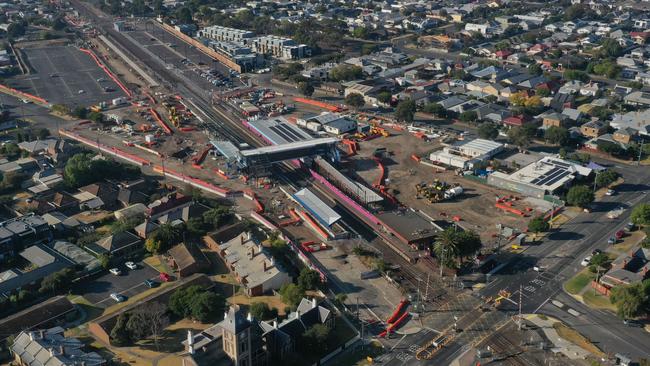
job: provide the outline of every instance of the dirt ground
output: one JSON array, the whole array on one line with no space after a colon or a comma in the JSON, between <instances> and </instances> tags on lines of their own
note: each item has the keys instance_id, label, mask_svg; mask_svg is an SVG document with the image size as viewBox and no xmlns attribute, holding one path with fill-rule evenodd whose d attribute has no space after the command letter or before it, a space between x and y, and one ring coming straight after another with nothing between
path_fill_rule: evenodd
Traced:
<instances>
[{"instance_id":1,"label":"dirt ground","mask_svg":"<svg viewBox=\"0 0 650 366\"><path fill-rule=\"evenodd\" d=\"M382 160L387 170L387 186L400 202L407 206L420 210L435 219L450 219L454 216L460 216L462 225L481 234L484 244L497 240L493 237L497 232L497 224L522 230L526 228L529 219L502 212L494 207L496 197L512 195L513 193L458 176L451 170L440 172L434 168L417 162L410 158L412 154L427 158L430 152L441 148L441 143L437 141L424 141L407 132L392 132L392 136L386 138L382 137L360 143L359 154L351 159L353 170L370 186L377 181L381 171L371 155L378 148L386 148L388 155ZM433 204L424 199L417 199L415 185L421 182L432 183L434 179L462 186L464 190L463 195L455 199ZM529 200L516 202L514 207L522 210L528 207L533 208L534 212L542 213L545 209L543 204L536 205Z\"/></svg>"}]
</instances>

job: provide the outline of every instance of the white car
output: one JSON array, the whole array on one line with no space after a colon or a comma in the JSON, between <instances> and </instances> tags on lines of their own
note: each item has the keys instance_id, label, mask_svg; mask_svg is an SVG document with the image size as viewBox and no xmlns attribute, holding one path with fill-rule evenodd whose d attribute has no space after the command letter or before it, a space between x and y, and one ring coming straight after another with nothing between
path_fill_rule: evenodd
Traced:
<instances>
[{"instance_id":1,"label":"white car","mask_svg":"<svg viewBox=\"0 0 650 366\"><path fill-rule=\"evenodd\" d=\"M115 293L111 293L110 296L110 298L117 302L122 302L126 301L126 297L120 294Z\"/></svg>"},{"instance_id":2,"label":"white car","mask_svg":"<svg viewBox=\"0 0 650 366\"><path fill-rule=\"evenodd\" d=\"M615 194L615 190L611 189L609 189L606 191L606 195L609 196L613 196Z\"/></svg>"},{"instance_id":3,"label":"white car","mask_svg":"<svg viewBox=\"0 0 650 366\"><path fill-rule=\"evenodd\" d=\"M33 101L26 99L22 99L22 101L21 99L22 103L27 104L33 103L31 102Z\"/></svg>"},{"instance_id":4,"label":"white car","mask_svg":"<svg viewBox=\"0 0 650 366\"><path fill-rule=\"evenodd\" d=\"M589 265L591 261L592 257L593 256L589 255L582 260L581 265L581 266L585 267Z\"/></svg>"},{"instance_id":5,"label":"white car","mask_svg":"<svg viewBox=\"0 0 650 366\"><path fill-rule=\"evenodd\" d=\"M128 268L132 270L134 270L138 268L137 264L133 262L129 261L130 262L126 262L125 265Z\"/></svg>"},{"instance_id":6,"label":"white car","mask_svg":"<svg viewBox=\"0 0 650 366\"><path fill-rule=\"evenodd\" d=\"M82 94L85 93L85 90L81 89L79 91L78 89L78 94Z\"/></svg>"},{"instance_id":7,"label":"white car","mask_svg":"<svg viewBox=\"0 0 650 366\"><path fill-rule=\"evenodd\" d=\"M109 269L109 272L114 275L117 276L121 275L121 270L118 268L113 268Z\"/></svg>"}]
</instances>

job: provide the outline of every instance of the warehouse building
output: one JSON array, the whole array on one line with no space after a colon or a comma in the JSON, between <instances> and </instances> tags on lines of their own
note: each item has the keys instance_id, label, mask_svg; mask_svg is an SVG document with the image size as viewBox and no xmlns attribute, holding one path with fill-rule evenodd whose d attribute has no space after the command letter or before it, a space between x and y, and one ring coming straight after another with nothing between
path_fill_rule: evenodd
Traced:
<instances>
[{"instance_id":1,"label":"warehouse building","mask_svg":"<svg viewBox=\"0 0 650 366\"><path fill-rule=\"evenodd\" d=\"M501 188L520 193L525 195L543 199L545 195L549 195L554 194L563 188L569 186L573 180L579 177L587 177L592 173L592 169L567 161L558 158L548 157L544 157L538 161L528 165L517 171L511 174L499 172L495 172L489 175L487 180L488 184Z\"/></svg>"},{"instance_id":2,"label":"warehouse building","mask_svg":"<svg viewBox=\"0 0 650 366\"><path fill-rule=\"evenodd\" d=\"M445 147L441 150L430 153L430 160L450 166L463 169L471 169L477 163L487 161L504 149L504 145L500 143L483 139L475 139L455 145Z\"/></svg>"},{"instance_id":3,"label":"warehouse building","mask_svg":"<svg viewBox=\"0 0 650 366\"><path fill-rule=\"evenodd\" d=\"M339 135L357 130L357 122L347 117L337 113L325 112L321 114L297 120L296 124L307 129L315 132L324 131L333 135Z\"/></svg>"}]
</instances>

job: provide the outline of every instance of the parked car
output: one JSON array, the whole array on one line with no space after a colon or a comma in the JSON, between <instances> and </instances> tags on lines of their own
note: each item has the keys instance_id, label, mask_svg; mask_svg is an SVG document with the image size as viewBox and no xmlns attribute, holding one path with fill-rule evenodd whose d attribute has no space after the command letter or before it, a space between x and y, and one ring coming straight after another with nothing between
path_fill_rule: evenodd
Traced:
<instances>
[{"instance_id":1,"label":"parked car","mask_svg":"<svg viewBox=\"0 0 650 366\"><path fill-rule=\"evenodd\" d=\"M582 260L581 265L581 266L585 267L589 265L591 261L592 257L592 255L589 255Z\"/></svg>"},{"instance_id":2,"label":"parked car","mask_svg":"<svg viewBox=\"0 0 650 366\"><path fill-rule=\"evenodd\" d=\"M636 320L631 319L627 319L623 321L624 324L630 327L643 327L643 324L640 322Z\"/></svg>"},{"instance_id":3,"label":"parked car","mask_svg":"<svg viewBox=\"0 0 650 366\"><path fill-rule=\"evenodd\" d=\"M622 239L625 235L625 231L624 230L620 230L615 233L615 236L617 240L618 240Z\"/></svg>"},{"instance_id":4,"label":"parked car","mask_svg":"<svg viewBox=\"0 0 650 366\"><path fill-rule=\"evenodd\" d=\"M615 194L615 190L611 189L609 189L606 191L606 195L609 196L613 196Z\"/></svg>"},{"instance_id":5,"label":"parked car","mask_svg":"<svg viewBox=\"0 0 650 366\"><path fill-rule=\"evenodd\" d=\"M626 225L625 229L629 231L633 231L635 229L636 225L632 222L628 222Z\"/></svg>"},{"instance_id":6,"label":"parked car","mask_svg":"<svg viewBox=\"0 0 650 366\"><path fill-rule=\"evenodd\" d=\"M144 284L149 288L154 288L158 286L159 284L159 283L151 279L148 279L144 281Z\"/></svg>"},{"instance_id":7,"label":"parked car","mask_svg":"<svg viewBox=\"0 0 650 366\"><path fill-rule=\"evenodd\" d=\"M610 245L615 244L617 241L618 240L614 237L610 237L607 242Z\"/></svg>"},{"instance_id":8,"label":"parked car","mask_svg":"<svg viewBox=\"0 0 650 366\"><path fill-rule=\"evenodd\" d=\"M592 257L594 255L600 254L603 252L599 249L595 249L592 253Z\"/></svg>"},{"instance_id":9,"label":"parked car","mask_svg":"<svg viewBox=\"0 0 650 366\"><path fill-rule=\"evenodd\" d=\"M120 269L118 268L112 268L108 270L110 271L109 272L114 275L117 276L121 275L122 273Z\"/></svg>"},{"instance_id":10,"label":"parked car","mask_svg":"<svg viewBox=\"0 0 650 366\"><path fill-rule=\"evenodd\" d=\"M137 264L133 262L129 261L130 262L126 262L125 265L128 268L132 270L134 270L138 268Z\"/></svg>"},{"instance_id":11,"label":"parked car","mask_svg":"<svg viewBox=\"0 0 650 366\"><path fill-rule=\"evenodd\" d=\"M169 282L171 279L170 275L164 272L161 272L159 275L160 280L163 282Z\"/></svg>"},{"instance_id":12,"label":"parked car","mask_svg":"<svg viewBox=\"0 0 650 366\"><path fill-rule=\"evenodd\" d=\"M111 299L112 299L117 302L122 302L126 301L126 297L123 295L115 293L111 293L110 295Z\"/></svg>"}]
</instances>

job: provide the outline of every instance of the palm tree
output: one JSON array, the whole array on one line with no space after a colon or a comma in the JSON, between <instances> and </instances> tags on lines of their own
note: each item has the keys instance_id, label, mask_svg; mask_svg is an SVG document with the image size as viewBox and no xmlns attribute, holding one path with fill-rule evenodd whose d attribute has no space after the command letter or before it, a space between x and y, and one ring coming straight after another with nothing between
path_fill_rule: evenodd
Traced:
<instances>
[{"instance_id":1,"label":"palm tree","mask_svg":"<svg viewBox=\"0 0 650 366\"><path fill-rule=\"evenodd\" d=\"M441 273L442 271L442 266L453 268L457 265L455 260L460 254L460 249L455 229L450 227L441 232L438 236L433 248L434 253L438 259L441 267Z\"/></svg>"}]
</instances>

